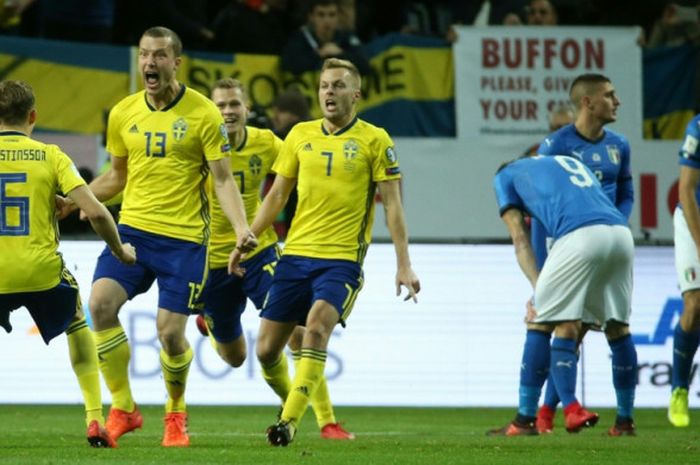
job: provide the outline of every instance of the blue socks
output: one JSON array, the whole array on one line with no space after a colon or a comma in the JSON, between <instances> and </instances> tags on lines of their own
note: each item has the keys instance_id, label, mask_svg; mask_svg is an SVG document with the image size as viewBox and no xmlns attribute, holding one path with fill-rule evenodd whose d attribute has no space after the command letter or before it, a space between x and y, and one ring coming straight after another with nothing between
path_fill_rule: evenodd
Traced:
<instances>
[{"instance_id":1,"label":"blue socks","mask_svg":"<svg viewBox=\"0 0 700 465\"><path fill-rule=\"evenodd\" d=\"M545 393L544 397L543 404L549 407L555 411L560 400L557 392L555 383L551 372L547 380L547 384L545 389Z\"/></svg>"},{"instance_id":2,"label":"blue socks","mask_svg":"<svg viewBox=\"0 0 700 465\"><path fill-rule=\"evenodd\" d=\"M552 342L551 349L551 361L550 372L555 382L557 391L561 399L562 404L564 408L576 400L575 392L577 372L577 363L578 359L576 351L577 345L577 341L573 339L568 339L555 337Z\"/></svg>"},{"instance_id":3,"label":"blue socks","mask_svg":"<svg viewBox=\"0 0 700 465\"><path fill-rule=\"evenodd\" d=\"M527 330L521 365L519 395L519 403L518 414L523 417L536 417L537 409L542 386L547 378L548 369L550 362L550 334L545 332L534 330Z\"/></svg>"},{"instance_id":4,"label":"blue socks","mask_svg":"<svg viewBox=\"0 0 700 465\"><path fill-rule=\"evenodd\" d=\"M630 419L633 418L633 412L635 393L637 382L637 353L630 334L608 343L612 352L612 366L613 384L616 392L617 402L617 416Z\"/></svg>"},{"instance_id":5,"label":"blue socks","mask_svg":"<svg viewBox=\"0 0 700 465\"><path fill-rule=\"evenodd\" d=\"M672 384L672 389L679 388L689 389L689 380L692 367L693 359L697 350L700 339L700 332L685 332L678 322L674 332L673 355Z\"/></svg>"}]
</instances>

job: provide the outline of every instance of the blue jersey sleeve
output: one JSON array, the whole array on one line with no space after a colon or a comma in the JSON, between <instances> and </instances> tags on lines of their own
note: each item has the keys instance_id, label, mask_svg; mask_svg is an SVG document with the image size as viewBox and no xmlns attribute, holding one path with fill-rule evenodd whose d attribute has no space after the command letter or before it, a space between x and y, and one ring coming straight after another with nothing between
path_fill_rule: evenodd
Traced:
<instances>
[{"instance_id":1,"label":"blue jersey sleeve","mask_svg":"<svg viewBox=\"0 0 700 465\"><path fill-rule=\"evenodd\" d=\"M510 208L524 209L522 200L516 191L513 183L513 179L507 167L497 173L493 180L493 184L499 208L499 214L501 214Z\"/></svg>"},{"instance_id":2,"label":"blue jersey sleeve","mask_svg":"<svg viewBox=\"0 0 700 465\"><path fill-rule=\"evenodd\" d=\"M560 133L558 130L557 132L550 134L543 140L538 149L537 153L543 155L568 155L565 149L563 142L563 137L560 137Z\"/></svg>"},{"instance_id":3,"label":"blue jersey sleeve","mask_svg":"<svg viewBox=\"0 0 700 465\"><path fill-rule=\"evenodd\" d=\"M698 139L700 139L700 114L699 116L694 117L687 126L684 141L679 153L681 165L697 169L700 169L700 155L698 152Z\"/></svg>"},{"instance_id":4,"label":"blue jersey sleeve","mask_svg":"<svg viewBox=\"0 0 700 465\"><path fill-rule=\"evenodd\" d=\"M616 198L616 206L621 213L629 220L632 211L634 200L634 187L631 172L631 159L629 141L623 140L623 149L621 152L621 164L619 174L617 181Z\"/></svg>"}]
</instances>

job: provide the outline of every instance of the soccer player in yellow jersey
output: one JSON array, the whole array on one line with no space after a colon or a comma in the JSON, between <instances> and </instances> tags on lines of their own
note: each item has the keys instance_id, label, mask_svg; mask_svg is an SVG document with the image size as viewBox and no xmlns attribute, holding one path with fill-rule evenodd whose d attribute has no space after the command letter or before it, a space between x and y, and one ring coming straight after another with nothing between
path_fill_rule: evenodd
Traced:
<instances>
[{"instance_id":1,"label":"soccer player in yellow jersey","mask_svg":"<svg viewBox=\"0 0 700 465\"><path fill-rule=\"evenodd\" d=\"M162 445L166 447L187 447L190 442L186 427L187 415L184 394L193 352L185 336L186 324L206 276L206 247L210 230L209 201L206 187L207 177L211 174L219 204L237 234L237 248L248 251L258 245L248 226L242 201L229 168L230 145L223 119L216 107L208 98L178 82L175 73L181 61L182 44L178 36L168 28L154 27L145 31L140 40L138 63L145 89L123 99L110 112L107 134L107 150L112 156L111 169L89 184L97 198L104 201L124 190L119 228L122 238L130 240L140 252L136 267L128 268L115 261L109 253L102 253L97 262L89 305L95 327L101 370L114 399L106 427L114 439L141 426L143 419L134 402L129 384L128 371L130 351L126 335L118 317L119 310L127 300L148 290L154 281L158 281L159 299L156 323L161 346L160 361L168 397L165 407L165 426Z\"/></svg>"},{"instance_id":2,"label":"soccer player in yellow jersey","mask_svg":"<svg viewBox=\"0 0 700 465\"><path fill-rule=\"evenodd\" d=\"M246 300L250 299L258 309L262 308L266 294L270 286L279 254L276 234L271 226L258 235L259 247L248 254L242 265L246 272L242 278L228 273L227 266L229 257L236 242L235 234L215 198L212 202L211 217L212 228L209 249L209 274L203 293L203 323L198 316L198 327L205 323L204 333L211 336L217 351L224 361L234 367L241 367L247 356L246 341L240 318L246 306ZM283 143L269 130L246 126L248 111L248 98L241 82L231 78L226 78L213 83L211 98L219 109L224 119L233 150L230 168L239 186L248 219L252 221L261 203L261 188ZM311 401L322 436L327 439L353 439L354 435L348 432L336 421L324 376L319 386L312 397ZM298 327L294 334L299 341L291 350L295 361L300 358L301 338L304 332L303 327ZM275 391L283 402L287 397L291 383L275 385ZM287 370L286 356L277 370Z\"/></svg>"},{"instance_id":3,"label":"soccer player in yellow jersey","mask_svg":"<svg viewBox=\"0 0 700 465\"><path fill-rule=\"evenodd\" d=\"M387 223L395 248L397 263L396 287L398 295L404 285L408 290L408 298L415 299L421 285L411 266L408 250L408 238L399 190L399 167L392 141L385 131L357 118L355 105L360 97L360 76L355 66L348 61L332 58L325 61L321 73L318 95L324 119L298 123L288 135L273 167L276 178L251 227L253 232L266 230L283 207L292 188L297 184L298 194L297 209L263 309L257 344L257 354L268 382L273 386L280 384L287 375L274 370L283 356L283 348L297 324L306 325L300 362L278 423L267 429L268 440L274 446L285 446L293 439L301 417L324 372L328 340L336 324L345 325L363 281L362 265L371 237L375 189L379 189L386 212ZM237 252L231 255L230 268L236 268L240 256Z\"/></svg>"},{"instance_id":4,"label":"soccer player in yellow jersey","mask_svg":"<svg viewBox=\"0 0 700 465\"><path fill-rule=\"evenodd\" d=\"M23 306L27 308L36 324L45 343L62 333L67 335L71 364L79 383L85 403L88 441L94 447L116 447L115 443L104 428L97 352L92 333L88 327L82 309L77 283L65 266L58 250L58 230L56 222L56 195L59 191L65 194L83 210L95 230L106 242L115 259L125 264L133 264L136 260L134 248L121 242L113 219L104 206L96 200L68 156L55 145L47 145L30 138L36 119L35 100L31 87L20 81L2 81L0 85L0 269L0 325L9 333L12 329L9 320L9 313Z\"/></svg>"}]
</instances>

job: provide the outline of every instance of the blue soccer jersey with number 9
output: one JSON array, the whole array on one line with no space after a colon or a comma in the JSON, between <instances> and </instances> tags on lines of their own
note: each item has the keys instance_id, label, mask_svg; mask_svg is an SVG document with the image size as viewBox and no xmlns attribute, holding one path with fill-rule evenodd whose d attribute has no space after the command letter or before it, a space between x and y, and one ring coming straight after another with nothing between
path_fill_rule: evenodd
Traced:
<instances>
[{"instance_id":1,"label":"blue soccer jersey with number 9","mask_svg":"<svg viewBox=\"0 0 700 465\"><path fill-rule=\"evenodd\" d=\"M499 207L501 213L510 208L516 208L527 212L542 223L550 237L556 239L580 227L602 224L615 225L624 225L628 222L607 197L603 191L599 182L590 170L579 161L573 158L564 156L536 156L515 161L498 172L493 182Z\"/></svg>"}]
</instances>

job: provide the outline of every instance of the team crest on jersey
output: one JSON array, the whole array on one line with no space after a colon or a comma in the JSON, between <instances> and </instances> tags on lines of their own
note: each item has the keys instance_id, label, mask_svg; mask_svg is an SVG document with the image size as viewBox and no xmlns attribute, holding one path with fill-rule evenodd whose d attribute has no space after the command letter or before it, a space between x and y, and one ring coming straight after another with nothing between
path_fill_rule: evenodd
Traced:
<instances>
[{"instance_id":1,"label":"team crest on jersey","mask_svg":"<svg viewBox=\"0 0 700 465\"><path fill-rule=\"evenodd\" d=\"M344 156L346 160L354 160L358 153L359 147L357 143L354 139L349 139L343 146L343 150Z\"/></svg>"},{"instance_id":2,"label":"team crest on jersey","mask_svg":"<svg viewBox=\"0 0 700 465\"><path fill-rule=\"evenodd\" d=\"M592 156L592 161L597 163L601 161L601 157L598 153L594 153Z\"/></svg>"},{"instance_id":3,"label":"team crest on jersey","mask_svg":"<svg viewBox=\"0 0 700 465\"><path fill-rule=\"evenodd\" d=\"M255 176L259 176L262 170L262 160L258 155L254 154L250 158L248 163L250 172Z\"/></svg>"},{"instance_id":4,"label":"team crest on jersey","mask_svg":"<svg viewBox=\"0 0 700 465\"><path fill-rule=\"evenodd\" d=\"M608 155L609 158L611 162L617 165L620 164L620 153L618 147L613 145L607 145L606 148Z\"/></svg>"},{"instance_id":5,"label":"team crest on jersey","mask_svg":"<svg viewBox=\"0 0 700 465\"><path fill-rule=\"evenodd\" d=\"M390 164L394 164L397 160L397 156L395 151L393 147L388 147L385 153L387 160Z\"/></svg>"},{"instance_id":6,"label":"team crest on jersey","mask_svg":"<svg viewBox=\"0 0 700 465\"><path fill-rule=\"evenodd\" d=\"M226 127L224 123L221 123L219 127L220 132L223 138L228 142L229 136L228 138L228 133Z\"/></svg>"},{"instance_id":7,"label":"team crest on jersey","mask_svg":"<svg viewBox=\"0 0 700 465\"><path fill-rule=\"evenodd\" d=\"M684 272L684 276L686 281L690 283L694 282L697 276L695 271L693 267L688 267Z\"/></svg>"},{"instance_id":8,"label":"team crest on jersey","mask_svg":"<svg viewBox=\"0 0 700 465\"><path fill-rule=\"evenodd\" d=\"M188 128L188 126L184 118L179 118L173 123L172 130L174 139L178 142L182 140L185 136Z\"/></svg>"}]
</instances>

